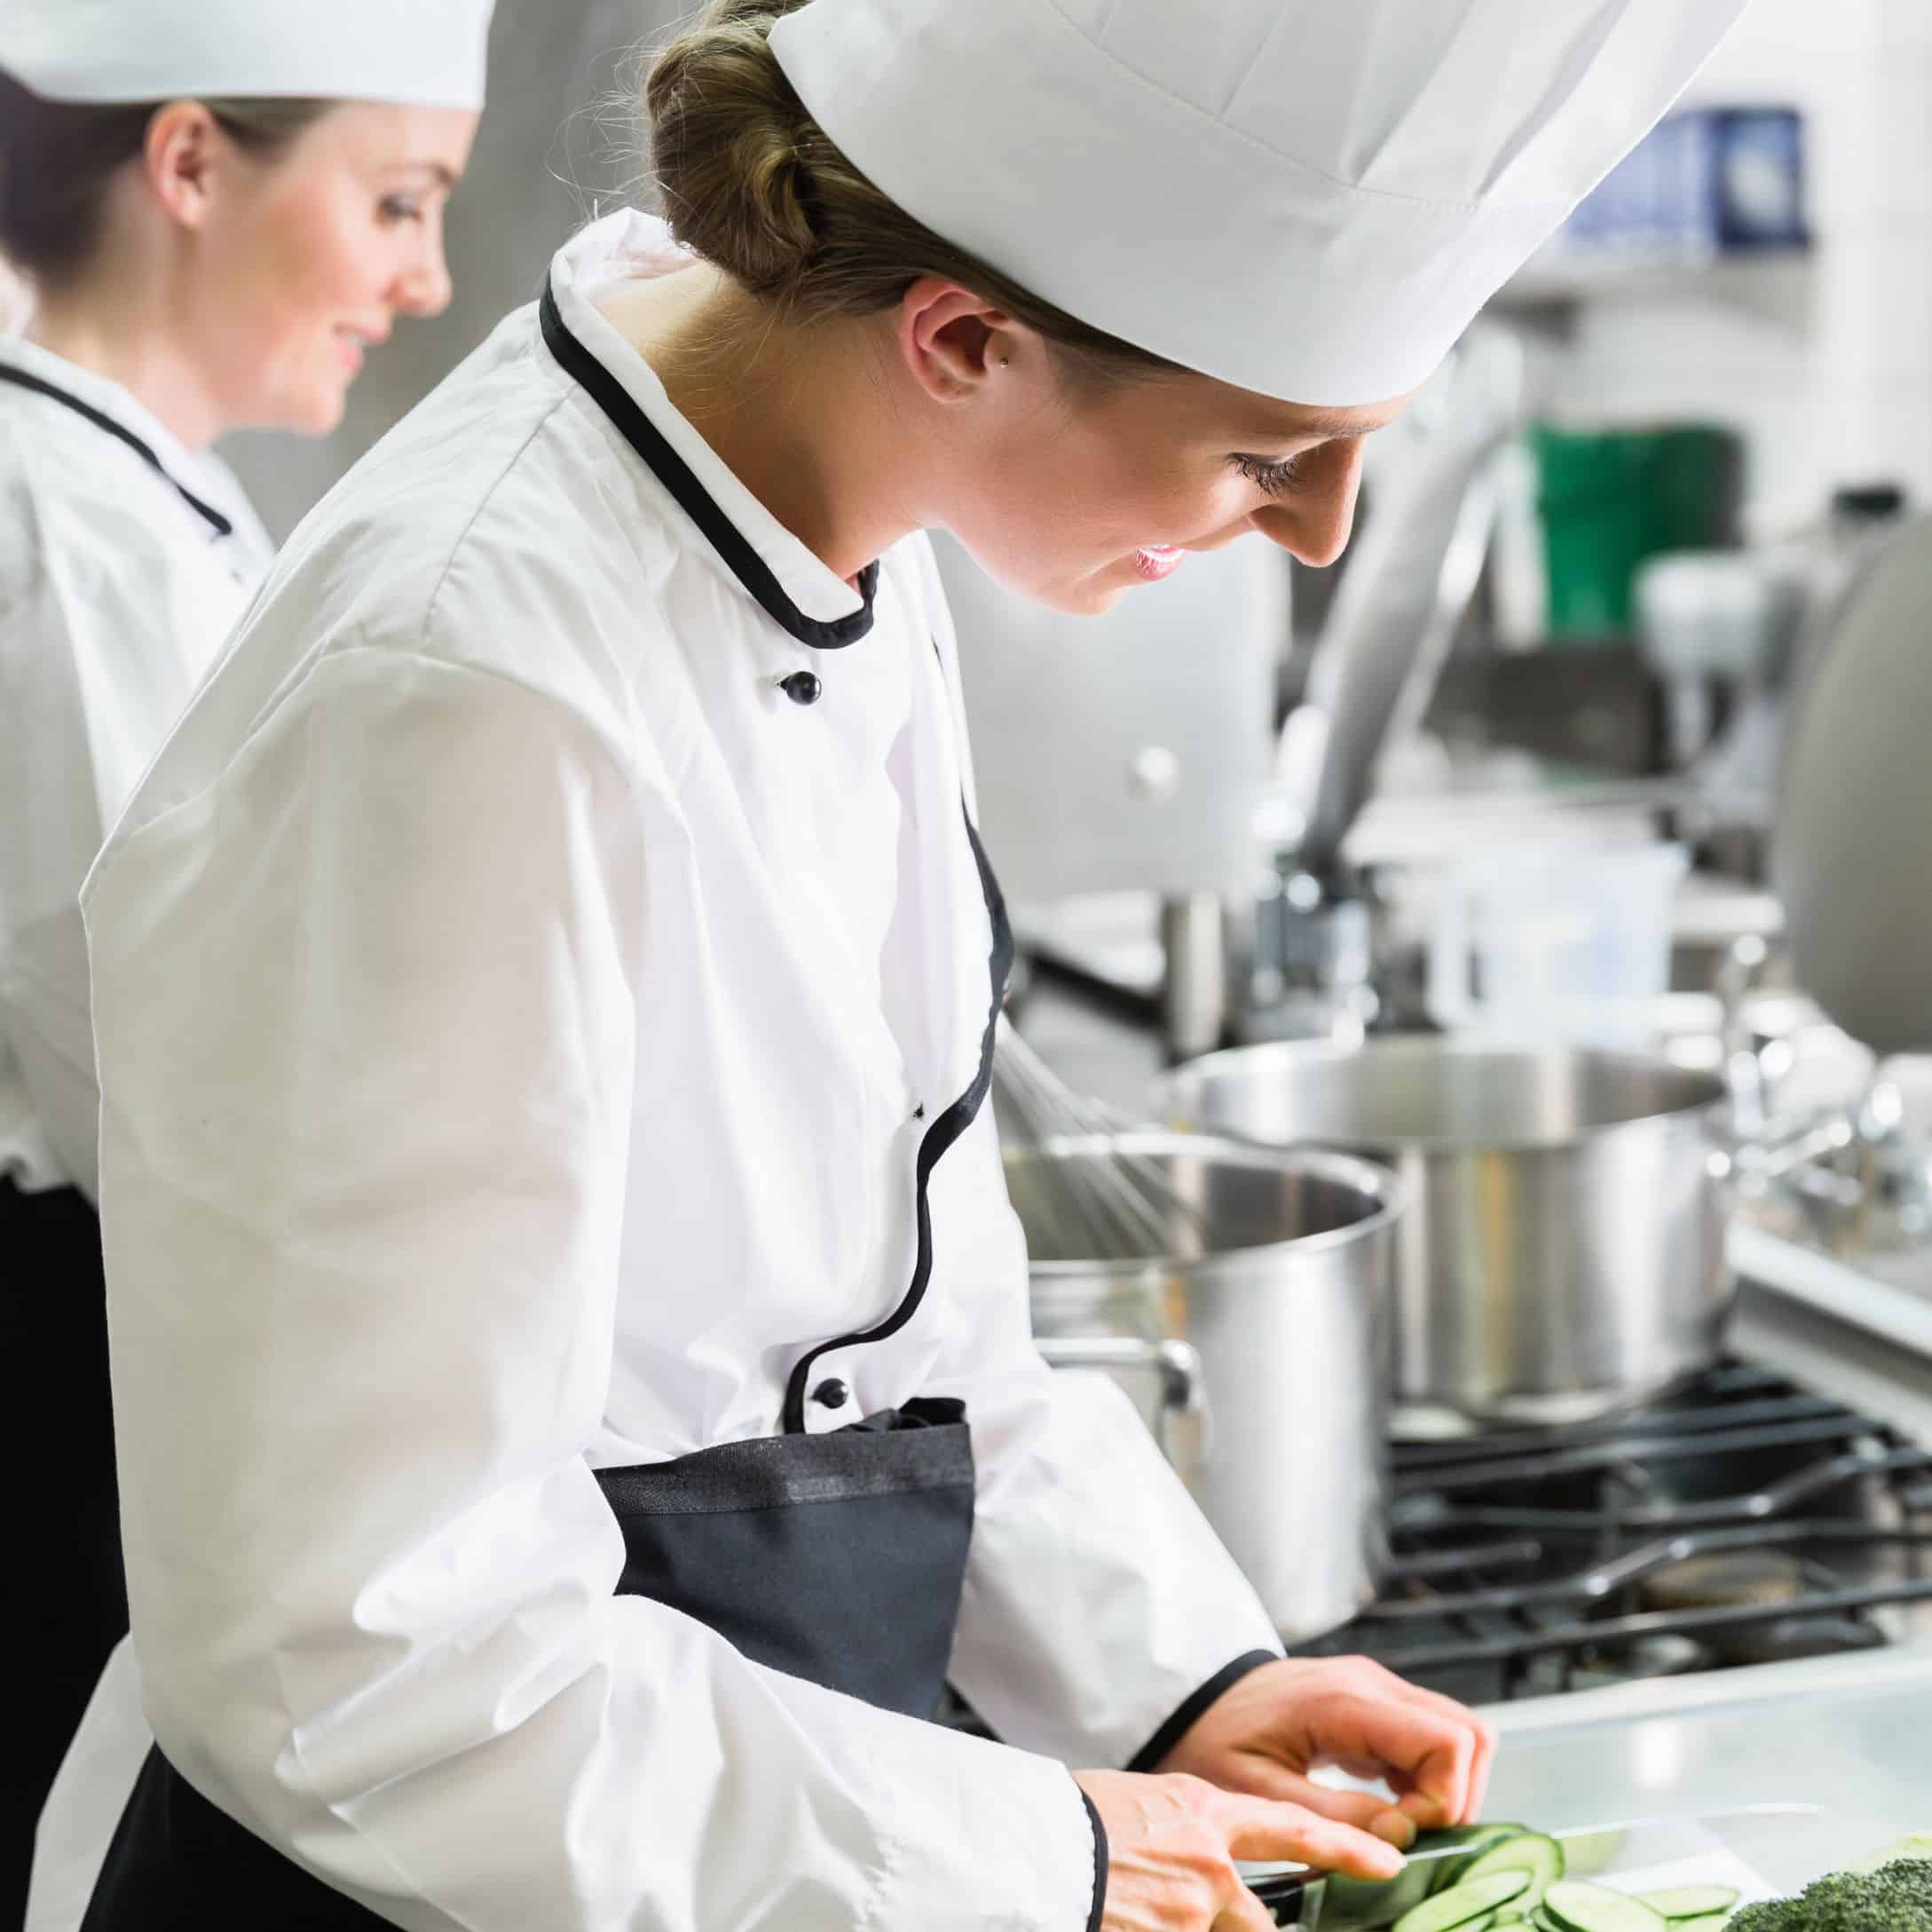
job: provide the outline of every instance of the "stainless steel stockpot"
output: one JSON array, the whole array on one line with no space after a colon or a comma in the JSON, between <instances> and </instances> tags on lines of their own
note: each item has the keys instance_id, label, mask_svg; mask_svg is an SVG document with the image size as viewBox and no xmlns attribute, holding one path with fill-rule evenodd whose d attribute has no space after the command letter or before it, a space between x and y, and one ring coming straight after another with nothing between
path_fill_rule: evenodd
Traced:
<instances>
[{"instance_id":1,"label":"stainless steel stockpot","mask_svg":"<svg viewBox=\"0 0 1932 1932\"><path fill-rule=\"evenodd\" d=\"M1384 1568L1392 1274L1402 1193L1386 1170L1341 1154L1247 1147L1220 1138L1145 1132L1057 1139L1006 1152L1008 1189L1029 1236L1036 1337L1049 1361L1117 1368L1143 1360L1182 1408L1197 1401L1200 1426L1172 1431L1170 1452L1203 1510L1289 1638L1311 1635L1345 1621L1372 1597ZM1118 1163L1123 1156L1158 1174L1171 1227L1165 1252L1117 1260L1081 1254L1080 1223L1065 1211L1066 1188L1081 1186L1080 1163Z\"/></svg>"},{"instance_id":2,"label":"stainless steel stockpot","mask_svg":"<svg viewBox=\"0 0 1932 1932\"><path fill-rule=\"evenodd\" d=\"M1166 1122L1273 1145L1322 1143L1387 1163L1403 1179L1410 1202L1396 1243L1397 1396L1405 1424L1431 1408L1501 1422L1556 1423L1607 1413L1707 1367L1719 1353L1731 1290L1723 1261L1724 1163L1711 1123L1723 1092L1717 1079L1648 1055L1549 1046L1512 1047L1422 1035L1383 1037L1352 1047L1297 1042L1216 1053L1187 1064L1157 1084L1155 1110Z\"/></svg>"}]
</instances>

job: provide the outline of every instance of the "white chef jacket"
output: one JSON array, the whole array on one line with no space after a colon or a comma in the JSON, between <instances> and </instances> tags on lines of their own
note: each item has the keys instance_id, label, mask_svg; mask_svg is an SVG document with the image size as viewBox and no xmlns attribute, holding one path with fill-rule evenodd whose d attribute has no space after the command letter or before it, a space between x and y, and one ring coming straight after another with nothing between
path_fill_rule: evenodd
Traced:
<instances>
[{"instance_id":1,"label":"white chef jacket","mask_svg":"<svg viewBox=\"0 0 1932 1932\"><path fill-rule=\"evenodd\" d=\"M398 1924L421 1929L1080 1928L1093 1907L1095 1844L1067 1763L1127 1763L1236 1658L1276 1648L1267 1616L1115 1389L1048 1373L1030 1345L1024 1253L985 1112L933 1171L931 1288L903 1329L820 1359L856 1400L808 1415L816 1431L924 1395L966 1399L978 1465L976 1522L950 1676L1007 1745L895 1715L751 1661L690 1616L615 1590L624 1545L592 1472L777 1431L787 1373L808 1348L893 1314L913 1272L915 1161L927 1122L974 1084L989 1018L990 914L961 814L970 800L950 623L925 539L889 550L867 597L830 572L730 476L593 304L601 288L682 264L660 224L626 213L587 228L552 265L556 311L607 389L689 468L675 491L546 342L532 311L514 315L312 513L109 843L85 893L103 1087L103 1199L130 1593L149 1719L176 1769L272 1842ZM819 703L790 702L776 681L807 669L824 681Z\"/></svg>"},{"instance_id":2,"label":"white chef jacket","mask_svg":"<svg viewBox=\"0 0 1932 1932\"><path fill-rule=\"evenodd\" d=\"M0 366L59 390L145 446L147 457L111 429L40 391L0 380L0 1171L29 1192L69 1183L94 1195L97 1103L78 889L114 817L244 607L271 555L268 540L233 476L213 457L191 453L122 386L21 340L0 340Z\"/></svg>"}]
</instances>

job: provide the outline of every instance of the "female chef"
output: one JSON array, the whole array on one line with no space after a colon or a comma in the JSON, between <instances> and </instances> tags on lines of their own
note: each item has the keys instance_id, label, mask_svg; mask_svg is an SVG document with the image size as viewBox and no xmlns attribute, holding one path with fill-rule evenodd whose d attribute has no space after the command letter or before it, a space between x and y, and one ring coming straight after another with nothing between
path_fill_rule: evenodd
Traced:
<instances>
[{"instance_id":1,"label":"female chef","mask_svg":"<svg viewBox=\"0 0 1932 1932\"><path fill-rule=\"evenodd\" d=\"M231 0L13 0L0 8L0 256L32 286L24 336L0 342L0 1332L12 1467L36 1466L13 1558L39 1583L14 1597L15 1655L34 1660L14 1684L0 1756L0 1904L23 1898L35 1817L106 1656L127 1621L115 1516L95 1182L97 1108L78 889L108 827L247 602L268 560L267 540L232 476L207 450L219 434L250 424L320 433L334 426L364 351L402 314L432 313L447 300L439 211L467 152L478 98L485 5L467 5L468 31L447 9L433 37L397 34L390 5L336 5L320 46L264 30L264 8Z\"/></svg>"},{"instance_id":2,"label":"female chef","mask_svg":"<svg viewBox=\"0 0 1932 1932\"><path fill-rule=\"evenodd\" d=\"M678 1932L1260 1928L1231 1859L1269 1856L1385 1874L1416 1823L1468 1818L1480 1802L1492 1738L1472 1715L1363 1663L1283 1661L1266 1617L1116 1392L1055 1382L1029 1345L1025 1266L983 1099L1010 939L973 815L951 635L922 527L947 525L1009 584L1065 610L1099 610L1203 550L1253 534L1320 561L1345 541L1361 436L1391 416L1493 289L1675 94L1740 0L1440 0L1412 10L1303 0L722 0L658 60L647 91L669 225L619 213L563 248L543 288L308 519L116 831L86 891L103 1104L103 1195L130 1601L154 1739L93 1887L88 1932L195 1924ZM929 1723L949 1676L1004 1742ZM1385 1779L1394 1802L1309 1782L1323 1760Z\"/></svg>"}]
</instances>

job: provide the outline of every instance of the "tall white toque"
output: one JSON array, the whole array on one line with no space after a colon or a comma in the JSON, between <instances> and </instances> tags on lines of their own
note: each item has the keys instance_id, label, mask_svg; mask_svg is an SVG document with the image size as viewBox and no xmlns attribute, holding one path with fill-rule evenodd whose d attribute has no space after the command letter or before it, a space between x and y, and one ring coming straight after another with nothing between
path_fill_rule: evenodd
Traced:
<instances>
[{"instance_id":1,"label":"tall white toque","mask_svg":"<svg viewBox=\"0 0 1932 1932\"><path fill-rule=\"evenodd\" d=\"M493 0L0 0L0 67L35 92L57 100L110 104L190 98L343 99L479 110L484 101L486 42Z\"/></svg>"},{"instance_id":2,"label":"tall white toque","mask_svg":"<svg viewBox=\"0 0 1932 1932\"><path fill-rule=\"evenodd\" d=\"M772 50L809 113L857 168L915 219L1084 322L1202 373L1282 399L1327 406L1366 405L1407 392L1427 376L1488 297L1664 112L1744 9L1748 0L812 0L773 28Z\"/></svg>"}]
</instances>

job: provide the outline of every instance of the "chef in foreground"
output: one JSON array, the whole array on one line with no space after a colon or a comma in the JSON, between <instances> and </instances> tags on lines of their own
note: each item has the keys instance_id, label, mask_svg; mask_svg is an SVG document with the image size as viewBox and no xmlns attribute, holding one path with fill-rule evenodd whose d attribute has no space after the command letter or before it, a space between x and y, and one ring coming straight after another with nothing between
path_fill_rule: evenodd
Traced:
<instances>
[{"instance_id":1,"label":"chef in foreground","mask_svg":"<svg viewBox=\"0 0 1932 1932\"><path fill-rule=\"evenodd\" d=\"M1194 0L722 0L660 54L645 100L669 224L620 212L562 248L543 288L311 514L115 832L85 891L100 1082L102 1196L132 1635L154 1740L130 1786L65 1790L101 1835L86 1932L261 1925L674 1932L1262 1928L1237 1857L1389 1875L1415 1828L1474 1814L1494 1742L1475 1715L1360 1661L1296 1662L1116 1391L1050 1376L1029 1340L1026 1264L983 1100L1011 939L974 825L952 636L923 529L946 526L1008 585L1064 611L1100 611L1209 548L1257 537L1321 563L1346 540L1361 438L1392 417L1491 292L1669 103L1742 0L1273 0L1203 9ZM929 1723L950 1678L1004 1742ZM1311 1782L1324 1762L1383 1781L1386 1797ZM105 1688L88 1724L129 1727Z\"/></svg>"}]
</instances>

